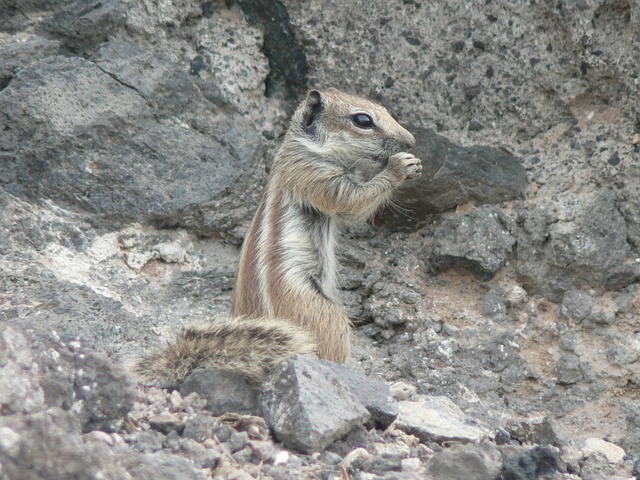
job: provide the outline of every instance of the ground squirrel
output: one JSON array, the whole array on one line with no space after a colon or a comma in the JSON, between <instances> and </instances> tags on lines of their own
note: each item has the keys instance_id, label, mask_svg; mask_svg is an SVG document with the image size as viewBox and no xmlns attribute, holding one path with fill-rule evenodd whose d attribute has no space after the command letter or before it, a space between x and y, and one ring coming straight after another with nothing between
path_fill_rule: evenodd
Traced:
<instances>
[{"instance_id":1,"label":"ground squirrel","mask_svg":"<svg viewBox=\"0 0 640 480\"><path fill-rule=\"evenodd\" d=\"M340 222L369 219L405 180L420 177L422 168L420 160L404 151L415 145L415 138L394 120L384 107L362 98L332 89L310 91L294 113L282 144L275 157L265 193L243 244L232 303L231 320L215 324L197 325L187 328L163 350L151 354L139 361L135 370L147 380L177 386L195 367L214 366L236 372L257 383L278 363L296 354L307 354L342 363L350 357L350 321L340 302L337 282L338 268L335 253L336 229Z\"/></svg>"}]
</instances>

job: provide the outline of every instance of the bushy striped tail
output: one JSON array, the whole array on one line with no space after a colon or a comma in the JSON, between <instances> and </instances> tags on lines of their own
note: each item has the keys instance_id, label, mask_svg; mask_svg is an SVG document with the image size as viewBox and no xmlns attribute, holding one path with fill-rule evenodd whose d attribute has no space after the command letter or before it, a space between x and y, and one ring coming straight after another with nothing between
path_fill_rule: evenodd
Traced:
<instances>
[{"instance_id":1,"label":"bushy striped tail","mask_svg":"<svg viewBox=\"0 0 640 480\"><path fill-rule=\"evenodd\" d=\"M236 373L258 385L270 371L281 362L297 354L316 355L316 345L312 335L289 321L274 319L255 319L235 318L228 321L209 324L197 324L186 328L173 340L168 342L164 348L142 357L135 364L134 369L137 374L149 383L166 387L178 387L192 371L201 367L215 367Z\"/></svg>"}]
</instances>

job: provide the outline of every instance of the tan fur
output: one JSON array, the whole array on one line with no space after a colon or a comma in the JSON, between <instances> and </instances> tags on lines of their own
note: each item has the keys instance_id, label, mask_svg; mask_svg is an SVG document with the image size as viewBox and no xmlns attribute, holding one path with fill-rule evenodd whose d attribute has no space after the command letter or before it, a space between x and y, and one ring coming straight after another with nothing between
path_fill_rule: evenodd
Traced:
<instances>
[{"instance_id":1,"label":"tan fur","mask_svg":"<svg viewBox=\"0 0 640 480\"><path fill-rule=\"evenodd\" d=\"M421 176L421 161L403 150L415 145L414 137L396 122L384 108L363 98L330 89L324 91L311 90L294 114L282 145L276 154L265 193L244 242L237 274L231 313L236 318L220 325L192 327L164 351L152 355L138 364L137 371L150 380L160 379L178 383L193 369L205 364L218 366L238 372L258 382L279 361L298 353L307 354L316 353L321 358L343 363L349 359L351 326L349 318L340 303L337 283L338 265L335 255L335 237L339 222L367 220L406 179ZM375 126L364 128L354 120L355 114L367 114Z\"/></svg>"},{"instance_id":2,"label":"tan fur","mask_svg":"<svg viewBox=\"0 0 640 480\"><path fill-rule=\"evenodd\" d=\"M213 367L239 373L250 381L257 383L276 365L296 353L310 355L315 355L314 342L310 335L303 330L294 327L290 322L273 319L253 319L235 318L225 322L194 325L183 330L175 340L167 344L165 349L154 352L140 360L135 367L137 373L150 382L167 386L177 386L197 367Z\"/></svg>"}]
</instances>

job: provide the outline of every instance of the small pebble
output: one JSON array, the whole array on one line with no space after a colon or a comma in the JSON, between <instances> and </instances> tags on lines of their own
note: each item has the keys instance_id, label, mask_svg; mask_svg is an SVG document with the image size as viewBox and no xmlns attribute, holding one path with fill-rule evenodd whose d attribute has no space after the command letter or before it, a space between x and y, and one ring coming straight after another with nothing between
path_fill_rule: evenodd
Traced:
<instances>
[{"instance_id":1,"label":"small pebble","mask_svg":"<svg viewBox=\"0 0 640 480\"><path fill-rule=\"evenodd\" d=\"M407 458L401 460L402 470L404 472L414 472L418 471L422 469L422 464L419 458Z\"/></svg>"},{"instance_id":2,"label":"small pebble","mask_svg":"<svg viewBox=\"0 0 640 480\"><path fill-rule=\"evenodd\" d=\"M82 435L83 441L88 442L102 442L110 446L114 446L115 442L113 437L105 432L99 431L92 431Z\"/></svg>"},{"instance_id":3,"label":"small pebble","mask_svg":"<svg viewBox=\"0 0 640 480\"><path fill-rule=\"evenodd\" d=\"M169 395L169 399L172 406L174 410L177 410L181 408L183 404L183 399L179 391L175 390Z\"/></svg>"}]
</instances>

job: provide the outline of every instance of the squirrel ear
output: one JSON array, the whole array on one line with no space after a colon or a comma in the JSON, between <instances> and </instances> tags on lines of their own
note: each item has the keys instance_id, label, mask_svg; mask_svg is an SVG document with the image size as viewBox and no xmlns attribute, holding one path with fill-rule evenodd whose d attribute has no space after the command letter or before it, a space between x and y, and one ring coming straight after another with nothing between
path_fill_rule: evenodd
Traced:
<instances>
[{"instance_id":1,"label":"squirrel ear","mask_svg":"<svg viewBox=\"0 0 640 480\"><path fill-rule=\"evenodd\" d=\"M308 129L312 127L318 115L325 107L326 98L320 91L315 89L308 92L305 102L305 107L303 119L303 125Z\"/></svg>"},{"instance_id":2,"label":"squirrel ear","mask_svg":"<svg viewBox=\"0 0 640 480\"><path fill-rule=\"evenodd\" d=\"M313 89L308 92L307 97L307 104L310 106L320 106L323 104L324 100L324 96L321 91L320 91L316 89Z\"/></svg>"}]
</instances>

